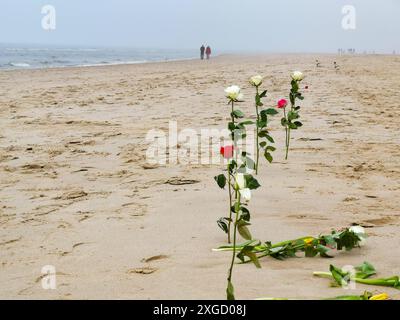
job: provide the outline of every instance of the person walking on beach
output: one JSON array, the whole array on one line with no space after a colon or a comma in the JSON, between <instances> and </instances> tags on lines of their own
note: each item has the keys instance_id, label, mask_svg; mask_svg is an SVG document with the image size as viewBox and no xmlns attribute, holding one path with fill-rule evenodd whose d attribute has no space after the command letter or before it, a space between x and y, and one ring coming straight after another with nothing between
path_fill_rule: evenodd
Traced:
<instances>
[{"instance_id":1,"label":"person walking on beach","mask_svg":"<svg viewBox=\"0 0 400 320\"><path fill-rule=\"evenodd\" d=\"M340 67L339 69L339 66L335 60L334 62L334 69L337 71L339 71Z\"/></svg>"},{"instance_id":2,"label":"person walking on beach","mask_svg":"<svg viewBox=\"0 0 400 320\"><path fill-rule=\"evenodd\" d=\"M211 48L210 46L207 46L206 51L207 60L209 60L211 55L211 51L212 53Z\"/></svg>"},{"instance_id":3,"label":"person walking on beach","mask_svg":"<svg viewBox=\"0 0 400 320\"><path fill-rule=\"evenodd\" d=\"M204 60L205 51L205 47L203 44L200 49L200 54L201 60Z\"/></svg>"}]
</instances>

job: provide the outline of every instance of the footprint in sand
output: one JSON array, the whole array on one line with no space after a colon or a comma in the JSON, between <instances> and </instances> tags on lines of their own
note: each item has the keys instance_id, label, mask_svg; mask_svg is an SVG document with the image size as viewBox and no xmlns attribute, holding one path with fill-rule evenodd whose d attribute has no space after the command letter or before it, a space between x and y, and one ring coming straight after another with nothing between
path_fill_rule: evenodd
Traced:
<instances>
[{"instance_id":1,"label":"footprint in sand","mask_svg":"<svg viewBox=\"0 0 400 320\"><path fill-rule=\"evenodd\" d=\"M141 268L137 268L131 269L126 272L129 274L137 274L148 275L153 273L157 271L158 269L156 268L148 267L145 267Z\"/></svg>"},{"instance_id":2,"label":"footprint in sand","mask_svg":"<svg viewBox=\"0 0 400 320\"><path fill-rule=\"evenodd\" d=\"M200 181L198 180L191 179L187 179L175 177L166 181L165 184L176 185L188 185L200 183Z\"/></svg>"},{"instance_id":3,"label":"footprint in sand","mask_svg":"<svg viewBox=\"0 0 400 320\"><path fill-rule=\"evenodd\" d=\"M134 268L127 271L128 274L137 274L148 275L158 271L158 268L153 267L149 266L144 266L146 267ZM157 261L169 258L169 256L161 254L160 255L152 256L148 258L144 258L140 261L143 263L148 263Z\"/></svg>"}]
</instances>

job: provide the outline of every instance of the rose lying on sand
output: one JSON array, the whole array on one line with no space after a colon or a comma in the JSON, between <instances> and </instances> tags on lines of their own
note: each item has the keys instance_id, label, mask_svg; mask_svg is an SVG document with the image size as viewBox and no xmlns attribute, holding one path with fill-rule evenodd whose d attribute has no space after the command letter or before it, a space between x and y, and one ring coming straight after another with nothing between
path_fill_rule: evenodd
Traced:
<instances>
[{"instance_id":1,"label":"rose lying on sand","mask_svg":"<svg viewBox=\"0 0 400 320\"><path fill-rule=\"evenodd\" d=\"M235 85L234 85L225 89L226 97L232 101L236 102L241 101L243 101L244 96L243 95L241 92L241 88Z\"/></svg>"},{"instance_id":2,"label":"rose lying on sand","mask_svg":"<svg viewBox=\"0 0 400 320\"><path fill-rule=\"evenodd\" d=\"M251 76L249 83L250 81L250 84L256 87L258 87L262 84L263 80L263 77L259 75L257 75L252 77Z\"/></svg>"},{"instance_id":3,"label":"rose lying on sand","mask_svg":"<svg viewBox=\"0 0 400 320\"><path fill-rule=\"evenodd\" d=\"M220 148L220 153L225 159L229 159L233 158L234 152L234 146L225 146Z\"/></svg>"},{"instance_id":4,"label":"rose lying on sand","mask_svg":"<svg viewBox=\"0 0 400 320\"><path fill-rule=\"evenodd\" d=\"M268 242L261 244L261 242L256 240L249 241L243 244L236 246L235 250L248 253L250 252L258 259L264 257L270 256L276 259L281 260L292 257L297 257L297 252L304 252L306 257L314 257L319 254L321 257L330 258L329 251L335 249L339 251L344 249L349 251L356 247L360 247L360 244L365 242L366 235L364 230L361 226L360 228L353 227L351 228L347 228L341 231L332 231L331 234L314 237L308 236L293 240L286 241L275 244ZM214 251L233 251L233 246L223 246L213 250ZM242 260L243 263L247 263L253 260Z\"/></svg>"},{"instance_id":5,"label":"rose lying on sand","mask_svg":"<svg viewBox=\"0 0 400 320\"><path fill-rule=\"evenodd\" d=\"M356 295L340 296L332 298L322 299L325 300L353 300L357 301L368 300L391 300L390 296L386 293L382 293L373 295L372 293L366 291L361 295ZM269 301L276 300L288 300L290 299L282 298L272 298L268 297L270 298L260 298L255 300L271 300Z\"/></svg>"},{"instance_id":6,"label":"rose lying on sand","mask_svg":"<svg viewBox=\"0 0 400 320\"><path fill-rule=\"evenodd\" d=\"M333 286L344 286L349 285L350 281L354 281L361 284L391 287L398 289L400 289L400 281L399 276L394 276L387 278L376 278L370 279L371 276L376 275L376 270L373 265L365 261L362 265L355 267L355 274L337 267L333 265L330 265L330 272L314 272L313 275L319 277L327 278L333 280Z\"/></svg>"},{"instance_id":7,"label":"rose lying on sand","mask_svg":"<svg viewBox=\"0 0 400 320\"><path fill-rule=\"evenodd\" d=\"M386 293L375 294L375 295L370 292L365 291L363 295L357 296L356 295L340 296L334 298L324 299L327 300L352 300L359 301L372 300L370 301L377 300L391 300L390 296Z\"/></svg>"}]
</instances>

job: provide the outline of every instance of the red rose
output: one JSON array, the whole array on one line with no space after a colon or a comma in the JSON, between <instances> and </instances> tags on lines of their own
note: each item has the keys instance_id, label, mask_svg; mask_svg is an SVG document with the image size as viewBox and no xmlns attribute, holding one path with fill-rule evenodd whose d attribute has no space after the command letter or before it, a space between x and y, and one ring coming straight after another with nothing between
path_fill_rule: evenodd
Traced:
<instances>
[{"instance_id":1,"label":"red rose","mask_svg":"<svg viewBox=\"0 0 400 320\"><path fill-rule=\"evenodd\" d=\"M233 157L234 150L234 146L224 146L226 147L221 147L220 149L220 153L225 159L229 159Z\"/></svg>"},{"instance_id":2,"label":"red rose","mask_svg":"<svg viewBox=\"0 0 400 320\"><path fill-rule=\"evenodd\" d=\"M287 100L283 99L282 99L278 101L278 103L277 107L280 108L284 108L286 107L288 103Z\"/></svg>"}]
</instances>

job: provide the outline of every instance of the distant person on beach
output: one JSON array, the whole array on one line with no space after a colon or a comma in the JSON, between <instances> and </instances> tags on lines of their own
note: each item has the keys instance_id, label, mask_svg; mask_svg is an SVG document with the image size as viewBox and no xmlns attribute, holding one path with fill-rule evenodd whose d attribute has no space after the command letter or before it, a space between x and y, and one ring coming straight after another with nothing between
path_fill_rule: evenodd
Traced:
<instances>
[{"instance_id":1,"label":"distant person on beach","mask_svg":"<svg viewBox=\"0 0 400 320\"><path fill-rule=\"evenodd\" d=\"M316 66L318 69L321 65L318 59L316 61Z\"/></svg>"},{"instance_id":2,"label":"distant person on beach","mask_svg":"<svg viewBox=\"0 0 400 320\"><path fill-rule=\"evenodd\" d=\"M206 51L207 60L209 60L212 52L211 49L211 47L209 46L207 46Z\"/></svg>"},{"instance_id":3,"label":"distant person on beach","mask_svg":"<svg viewBox=\"0 0 400 320\"><path fill-rule=\"evenodd\" d=\"M200 49L200 54L201 60L204 60L205 51L205 47L203 44Z\"/></svg>"},{"instance_id":4,"label":"distant person on beach","mask_svg":"<svg viewBox=\"0 0 400 320\"><path fill-rule=\"evenodd\" d=\"M335 60L334 62L334 69L337 71L340 69L339 66Z\"/></svg>"}]
</instances>

